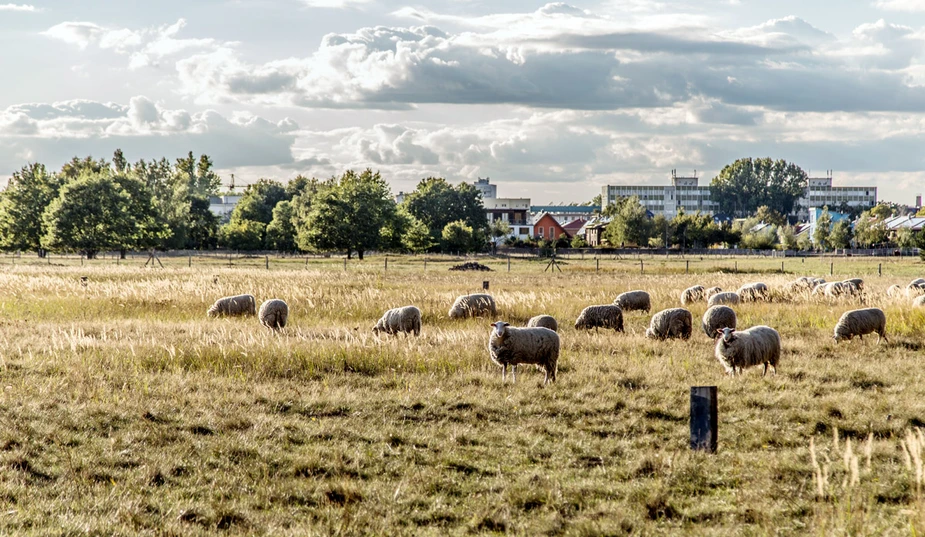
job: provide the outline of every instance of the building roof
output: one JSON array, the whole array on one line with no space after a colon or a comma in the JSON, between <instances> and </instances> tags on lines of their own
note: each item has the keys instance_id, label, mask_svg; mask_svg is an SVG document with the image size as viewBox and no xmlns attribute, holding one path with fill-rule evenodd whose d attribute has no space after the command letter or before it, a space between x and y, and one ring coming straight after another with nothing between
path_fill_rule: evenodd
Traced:
<instances>
[{"instance_id":1,"label":"building roof","mask_svg":"<svg viewBox=\"0 0 925 537\"><path fill-rule=\"evenodd\" d=\"M897 216L889 218L884 221L888 229L895 230L902 228L909 228L915 231L920 231L925 228L925 217L905 216Z\"/></svg>"},{"instance_id":2,"label":"building roof","mask_svg":"<svg viewBox=\"0 0 925 537\"><path fill-rule=\"evenodd\" d=\"M594 205L531 205L529 210L533 213L545 212L548 213L571 213L592 215L596 211L600 211L602 207Z\"/></svg>"},{"instance_id":3,"label":"building roof","mask_svg":"<svg viewBox=\"0 0 925 537\"><path fill-rule=\"evenodd\" d=\"M573 236L583 228L586 220L582 219L576 219L562 226L563 229L569 236Z\"/></svg>"}]
</instances>

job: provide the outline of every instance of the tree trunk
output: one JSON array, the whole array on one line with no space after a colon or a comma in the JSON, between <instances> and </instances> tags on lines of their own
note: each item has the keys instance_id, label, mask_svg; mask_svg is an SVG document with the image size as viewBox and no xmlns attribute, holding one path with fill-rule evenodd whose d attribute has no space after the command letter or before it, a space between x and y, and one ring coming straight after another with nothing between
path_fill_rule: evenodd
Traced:
<instances>
[{"instance_id":1,"label":"tree trunk","mask_svg":"<svg viewBox=\"0 0 925 537\"><path fill-rule=\"evenodd\" d=\"M364 252L362 249L358 249L357 252L359 260L361 260L362 261L364 257Z\"/></svg>"},{"instance_id":2,"label":"tree trunk","mask_svg":"<svg viewBox=\"0 0 925 537\"><path fill-rule=\"evenodd\" d=\"M126 259L126 249L120 249L120 259Z\"/></svg>"},{"instance_id":3,"label":"tree trunk","mask_svg":"<svg viewBox=\"0 0 925 537\"><path fill-rule=\"evenodd\" d=\"M37 251L37 254L39 258L45 258L47 253L45 249L41 248L40 247Z\"/></svg>"},{"instance_id":4,"label":"tree trunk","mask_svg":"<svg viewBox=\"0 0 925 537\"><path fill-rule=\"evenodd\" d=\"M348 260L352 259L352 250L347 249L347 258Z\"/></svg>"},{"instance_id":5,"label":"tree trunk","mask_svg":"<svg viewBox=\"0 0 925 537\"><path fill-rule=\"evenodd\" d=\"M85 250L85 255L87 260L95 259L97 254L97 250L91 250L87 249L89 250Z\"/></svg>"}]
</instances>

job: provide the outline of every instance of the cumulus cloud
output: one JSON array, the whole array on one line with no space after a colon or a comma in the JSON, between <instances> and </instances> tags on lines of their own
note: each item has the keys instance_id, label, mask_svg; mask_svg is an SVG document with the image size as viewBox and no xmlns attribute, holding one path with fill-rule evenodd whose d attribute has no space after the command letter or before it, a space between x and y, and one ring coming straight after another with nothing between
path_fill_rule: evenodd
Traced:
<instances>
[{"instance_id":1,"label":"cumulus cloud","mask_svg":"<svg viewBox=\"0 0 925 537\"><path fill-rule=\"evenodd\" d=\"M34 12L39 11L35 6L27 4L17 4L7 3L5 4L0 4L0 11L25 12Z\"/></svg>"},{"instance_id":2,"label":"cumulus cloud","mask_svg":"<svg viewBox=\"0 0 925 537\"><path fill-rule=\"evenodd\" d=\"M925 12L925 0L877 0L874 5L878 8L890 11L919 12Z\"/></svg>"},{"instance_id":3,"label":"cumulus cloud","mask_svg":"<svg viewBox=\"0 0 925 537\"><path fill-rule=\"evenodd\" d=\"M125 105L87 101L23 104L0 110L0 169L8 173L23 166L22 155L27 154L33 159L54 166L75 156L106 156L118 147L133 158L168 158L191 151L205 153L223 166L258 166L287 165L294 162L292 147L298 127L290 118L275 122L251 115L229 118L211 110L193 113L180 109L166 108L144 96L135 96Z\"/></svg>"}]
</instances>

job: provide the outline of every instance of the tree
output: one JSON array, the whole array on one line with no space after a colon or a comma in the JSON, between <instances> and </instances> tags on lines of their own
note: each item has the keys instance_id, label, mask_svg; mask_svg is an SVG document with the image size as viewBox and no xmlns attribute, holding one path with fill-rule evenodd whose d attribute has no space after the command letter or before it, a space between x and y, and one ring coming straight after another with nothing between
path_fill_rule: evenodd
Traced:
<instances>
[{"instance_id":1,"label":"tree","mask_svg":"<svg viewBox=\"0 0 925 537\"><path fill-rule=\"evenodd\" d=\"M43 164L31 163L13 174L6 189L0 193L0 248L7 250L31 250L37 252L40 257L44 257L45 253L41 245L41 240L46 232L42 215L47 207L57 196L63 180L54 174L49 174Z\"/></svg>"},{"instance_id":2,"label":"tree","mask_svg":"<svg viewBox=\"0 0 925 537\"><path fill-rule=\"evenodd\" d=\"M105 159L95 160L90 155L81 160L75 156L72 160L63 165L61 171L62 176L69 180L75 179L82 175L85 171L93 174L98 174L104 171L110 171L109 164Z\"/></svg>"},{"instance_id":3,"label":"tree","mask_svg":"<svg viewBox=\"0 0 925 537\"><path fill-rule=\"evenodd\" d=\"M894 208L887 203L881 202L869 210L870 215L879 219L884 220L894 215Z\"/></svg>"},{"instance_id":4,"label":"tree","mask_svg":"<svg viewBox=\"0 0 925 537\"><path fill-rule=\"evenodd\" d=\"M919 242L915 232L912 231L911 228L904 227L897 230L895 240L896 244L901 248L910 248L917 247Z\"/></svg>"},{"instance_id":5,"label":"tree","mask_svg":"<svg viewBox=\"0 0 925 537\"><path fill-rule=\"evenodd\" d=\"M824 207L820 216L816 219L815 228L813 232L813 241L817 248L822 248L824 251L829 242L828 240L831 229L831 225L832 219L827 207Z\"/></svg>"},{"instance_id":6,"label":"tree","mask_svg":"<svg viewBox=\"0 0 925 537\"><path fill-rule=\"evenodd\" d=\"M241 198L231 214L231 221L247 220L269 224L273 218L273 210L280 201L291 199L283 185L275 181L261 179L254 183L247 186Z\"/></svg>"},{"instance_id":7,"label":"tree","mask_svg":"<svg viewBox=\"0 0 925 537\"><path fill-rule=\"evenodd\" d=\"M167 219L173 234L165 246L180 248L202 249L214 247L217 241L219 219L209 209L209 200L211 196L217 195L221 180L212 169L212 160L206 155L201 155L197 160L190 151L186 158L177 159L168 187L168 199L164 200L167 211Z\"/></svg>"},{"instance_id":8,"label":"tree","mask_svg":"<svg viewBox=\"0 0 925 537\"><path fill-rule=\"evenodd\" d=\"M766 204L756 209L755 218L760 222L776 226L782 226L786 225L787 221L786 217L776 210L769 208Z\"/></svg>"},{"instance_id":9,"label":"tree","mask_svg":"<svg viewBox=\"0 0 925 537\"><path fill-rule=\"evenodd\" d=\"M828 245L833 249L850 247L850 242L852 238L852 234L850 222L846 219L837 222L833 225L830 233L827 239Z\"/></svg>"},{"instance_id":10,"label":"tree","mask_svg":"<svg viewBox=\"0 0 925 537\"><path fill-rule=\"evenodd\" d=\"M587 248L588 244L582 235L577 234L571 239L570 246L572 248Z\"/></svg>"},{"instance_id":11,"label":"tree","mask_svg":"<svg viewBox=\"0 0 925 537\"><path fill-rule=\"evenodd\" d=\"M497 247L497 244L503 240L503 238L511 233L511 228L508 223L500 219L496 219L490 224L488 233L491 238L493 249Z\"/></svg>"},{"instance_id":12,"label":"tree","mask_svg":"<svg viewBox=\"0 0 925 537\"><path fill-rule=\"evenodd\" d=\"M474 247L474 236L472 227L467 224L463 219L448 223L441 232L442 242L441 246L444 252L470 252Z\"/></svg>"},{"instance_id":13,"label":"tree","mask_svg":"<svg viewBox=\"0 0 925 537\"><path fill-rule=\"evenodd\" d=\"M297 250L296 239L296 230L293 222L294 216L294 210L292 201L284 200L277 203L272 212L272 219L266 227L266 245L270 248L282 252L292 252Z\"/></svg>"},{"instance_id":14,"label":"tree","mask_svg":"<svg viewBox=\"0 0 925 537\"><path fill-rule=\"evenodd\" d=\"M724 167L711 183L711 199L718 204L720 212L742 217L752 214L761 206L766 206L783 215L790 214L793 210L797 199L805 193L808 183L808 176L800 167L782 160L742 158Z\"/></svg>"},{"instance_id":15,"label":"tree","mask_svg":"<svg viewBox=\"0 0 925 537\"><path fill-rule=\"evenodd\" d=\"M633 196L608 205L607 214L613 218L604 231L604 236L613 246L631 244L642 246L648 245L650 239L655 233L652 219L647 215L646 210L639 201L638 197Z\"/></svg>"},{"instance_id":16,"label":"tree","mask_svg":"<svg viewBox=\"0 0 925 537\"><path fill-rule=\"evenodd\" d=\"M406 220L404 231L401 240L402 245L408 250L414 253L420 253L425 252L436 245L431 236L430 231L425 224L410 214L404 213Z\"/></svg>"},{"instance_id":17,"label":"tree","mask_svg":"<svg viewBox=\"0 0 925 537\"><path fill-rule=\"evenodd\" d=\"M219 240L219 245L223 247L235 250L251 251L264 249L264 236L267 225L260 222L249 220L236 220L227 224L220 229Z\"/></svg>"},{"instance_id":18,"label":"tree","mask_svg":"<svg viewBox=\"0 0 925 537\"><path fill-rule=\"evenodd\" d=\"M884 221L872 215L874 208L861 214L855 225L854 233L857 244L869 247L887 242L889 231Z\"/></svg>"},{"instance_id":19,"label":"tree","mask_svg":"<svg viewBox=\"0 0 925 537\"><path fill-rule=\"evenodd\" d=\"M167 231L159 223L146 186L136 178L123 175L110 176L108 170L96 173L86 170L76 179L63 186L58 196L45 210L43 217L46 232L42 239L42 246L53 250L80 251L92 259L100 250L113 249L144 248L157 241Z\"/></svg>"},{"instance_id":20,"label":"tree","mask_svg":"<svg viewBox=\"0 0 925 537\"><path fill-rule=\"evenodd\" d=\"M462 183L454 187L442 178L429 177L420 181L415 190L406 196L402 206L412 215L428 227L435 242L442 240L442 231L448 223L462 219L475 233L488 234L488 224L481 198L481 194L472 184Z\"/></svg>"},{"instance_id":21,"label":"tree","mask_svg":"<svg viewBox=\"0 0 925 537\"><path fill-rule=\"evenodd\" d=\"M366 251L379 247L382 241L381 229L390 223L394 217L396 208L387 184L379 174L367 169L359 175L350 170L332 182L331 186L314 195L306 221L297 238L299 246L304 249L326 251L345 250L349 258L354 249L362 260Z\"/></svg>"},{"instance_id":22,"label":"tree","mask_svg":"<svg viewBox=\"0 0 925 537\"><path fill-rule=\"evenodd\" d=\"M793 226L787 225L783 225L777 228L778 241L782 250L796 250L798 247L798 241Z\"/></svg>"}]
</instances>

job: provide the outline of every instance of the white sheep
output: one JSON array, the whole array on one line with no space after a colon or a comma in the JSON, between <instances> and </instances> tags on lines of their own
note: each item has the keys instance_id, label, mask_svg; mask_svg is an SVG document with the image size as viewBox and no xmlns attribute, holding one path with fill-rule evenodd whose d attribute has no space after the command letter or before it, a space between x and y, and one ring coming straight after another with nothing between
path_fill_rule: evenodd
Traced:
<instances>
[{"instance_id":1,"label":"white sheep","mask_svg":"<svg viewBox=\"0 0 925 537\"><path fill-rule=\"evenodd\" d=\"M512 381L516 383L516 369L518 364L534 364L545 372L544 384L556 380L557 366L560 349L560 340L558 334L554 331L544 327L531 327L519 328L511 327L508 322L498 321L492 324L493 329L489 339L489 349L491 360L496 364L502 367L502 383L506 378L507 365L512 365Z\"/></svg>"},{"instance_id":2,"label":"white sheep","mask_svg":"<svg viewBox=\"0 0 925 537\"><path fill-rule=\"evenodd\" d=\"M925 279L919 278L912 281L908 284L906 288L906 292L907 296L913 296L920 295L925 293Z\"/></svg>"},{"instance_id":3,"label":"white sheep","mask_svg":"<svg viewBox=\"0 0 925 537\"><path fill-rule=\"evenodd\" d=\"M706 310L702 319L702 329L707 336L715 340L719 336L718 331L723 328L730 328L735 329L737 325L737 318L734 310L728 306L722 305L714 305Z\"/></svg>"},{"instance_id":4,"label":"white sheep","mask_svg":"<svg viewBox=\"0 0 925 537\"><path fill-rule=\"evenodd\" d=\"M912 306L915 307L921 307L925 306L925 295L921 295L913 299Z\"/></svg>"},{"instance_id":5,"label":"white sheep","mask_svg":"<svg viewBox=\"0 0 925 537\"><path fill-rule=\"evenodd\" d=\"M635 290L622 293L614 300L614 304L618 305L624 311L644 311L648 313L651 307L651 302L649 293L642 290Z\"/></svg>"},{"instance_id":6,"label":"white sheep","mask_svg":"<svg viewBox=\"0 0 925 537\"><path fill-rule=\"evenodd\" d=\"M256 312L256 301L254 296L249 294L230 296L221 298L215 301L211 307L207 310L207 315L211 317L226 315L230 316L245 315L254 315Z\"/></svg>"},{"instance_id":7,"label":"white sheep","mask_svg":"<svg viewBox=\"0 0 925 537\"><path fill-rule=\"evenodd\" d=\"M393 335L400 333L419 335L421 330L421 312L416 306L403 306L405 307L394 308L385 312L372 329L374 333L378 334L382 332Z\"/></svg>"},{"instance_id":8,"label":"white sheep","mask_svg":"<svg viewBox=\"0 0 925 537\"><path fill-rule=\"evenodd\" d=\"M885 329L886 325L886 317L884 312L878 308L864 308L845 312L840 318L834 329L833 339L837 342L844 340L851 340L854 336L858 336L861 340L865 334L878 333L878 345L882 337L886 341Z\"/></svg>"},{"instance_id":9,"label":"white sheep","mask_svg":"<svg viewBox=\"0 0 925 537\"><path fill-rule=\"evenodd\" d=\"M740 297L737 293L729 292L720 292L710 297L708 303L708 307L724 304L732 304L734 305L740 303Z\"/></svg>"},{"instance_id":10,"label":"white sheep","mask_svg":"<svg viewBox=\"0 0 925 537\"><path fill-rule=\"evenodd\" d=\"M770 296L769 294L768 287L765 283L759 282L755 282L746 284L740 287L737 292L742 302L756 301L761 300L768 300Z\"/></svg>"},{"instance_id":11,"label":"white sheep","mask_svg":"<svg viewBox=\"0 0 925 537\"><path fill-rule=\"evenodd\" d=\"M287 322L289 312L287 303L280 299L271 299L264 302L260 307L258 317L262 325L274 330L278 330L285 327Z\"/></svg>"},{"instance_id":12,"label":"white sheep","mask_svg":"<svg viewBox=\"0 0 925 537\"><path fill-rule=\"evenodd\" d=\"M723 292L722 288L717 286L715 286L705 290L704 295L704 299L708 300L713 296L719 293Z\"/></svg>"},{"instance_id":13,"label":"white sheep","mask_svg":"<svg viewBox=\"0 0 925 537\"><path fill-rule=\"evenodd\" d=\"M618 332L624 332L622 310L620 306L613 304L607 305L594 305L584 308L577 319L574 325L575 329L608 328L612 328Z\"/></svg>"},{"instance_id":14,"label":"white sheep","mask_svg":"<svg viewBox=\"0 0 925 537\"><path fill-rule=\"evenodd\" d=\"M470 317L476 317L486 315L496 315L497 311L494 299L491 295L485 294L471 294L458 296L449 311L448 315L452 319L460 319Z\"/></svg>"},{"instance_id":15,"label":"white sheep","mask_svg":"<svg viewBox=\"0 0 925 537\"><path fill-rule=\"evenodd\" d=\"M904 292L903 288L896 284L892 284L887 290L887 296L891 298L895 298L903 296Z\"/></svg>"},{"instance_id":16,"label":"white sheep","mask_svg":"<svg viewBox=\"0 0 925 537\"><path fill-rule=\"evenodd\" d=\"M527 322L526 327L543 327L548 328L556 332L558 331L558 324L555 318L549 315L538 315L533 317Z\"/></svg>"},{"instance_id":17,"label":"white sheep","mask_svg":"<svg viewBox=\"0 0 925 537\"><path fill-rule=\"evenodd\" d=\"M646 337L652 339L663 339L674 338L689 339L692 332L692 316L690 312L683 308L671 308L659 312L652 316L649 327L645 333Z\"/></svg>"},{"instance_id":18,"label":"white sheep","mask_svg":"<svg viewBox=\"0 0 925 537\"><path fill-rule=\"evenodd\" d=\"M718 331L719 336L715 348L715 356L726 370L727 374L735 375L742 372L746 368L764 364L764 370L763 375L767 373L768 366L771 366L775 375L781 352L781 342L779 332L767 326L756 326L745 330L738 331L732 328L723 328Z\"/></svg>"},{"instance_id":19,"label":"white sheep","mask_svg":"<svg viewBox=\"0 0 925 537\"><path fill-rule=\"evenodd\" d=\"M681 305L686 305L693 302L703 300L705 289L702 285L697 285L685 289L681 294L680 299Z\"/></svg>"},{"instance_id":20,"label":"white sheep","mask_svg":"<svg viewBox=\"0 0 925 537\"><path fill-rule=\"evenodd\" d=\"M843 280L843 283L849 283L854 285L859 291L863 291L864 287L864 280L861 278L853 278L849 279Z\"/></svg>"}]
</instances>

